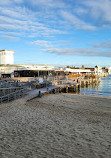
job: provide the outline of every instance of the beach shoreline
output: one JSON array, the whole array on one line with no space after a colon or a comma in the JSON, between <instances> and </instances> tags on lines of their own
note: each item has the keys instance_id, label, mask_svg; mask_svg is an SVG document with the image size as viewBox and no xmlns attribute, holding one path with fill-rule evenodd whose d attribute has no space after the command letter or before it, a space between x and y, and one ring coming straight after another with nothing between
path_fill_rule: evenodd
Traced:
<instances>
[{"instance_id":1,"label":"beach shoreline","mask_svg":"<svg viewBox=\"0 0 111 158\"><path fill-rule=\"evenodd\" d=\"M95 95L90 94L86 94L78 93L79 94L68 93L71 95L76 95L89 97L101 98L106 99L111 99L111 97L107 97L102 95L98 95L94 94Z\"/></svg>"},{"instance_id":2,"label":"beach shoreline","mask_svg":"<svg viewBox=\"0 0 111 158\"><path fill-rule=\"evenodd\" d=\"M25 102L23 98L7 103L0 104L0 157L3 158L7 157L16 158L34 158L36 157L41 158L46 157L51 158L55 157L62 158L103 158L105 157L110 158L111 156L111 98L105 97L94 96L79 94L62 93L60 94L51 94L45 95L40 98L35 98L29 101Z\"/></svg>"}]
</instances>

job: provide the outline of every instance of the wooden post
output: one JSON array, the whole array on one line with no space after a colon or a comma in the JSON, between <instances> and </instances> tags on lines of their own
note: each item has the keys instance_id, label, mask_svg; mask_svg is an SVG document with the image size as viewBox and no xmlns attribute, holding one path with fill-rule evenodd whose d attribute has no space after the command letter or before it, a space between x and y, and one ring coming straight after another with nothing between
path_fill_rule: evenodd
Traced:
<instances>
[{"instance_id":1,"label":"wooden post","mask_svg":"<svg viewBox=\"0 0 111 158\"><path fill-rule=\"evenodd\" d=\"M39 97L43 96L41 95L41 91L39 91L38 97Z\"/></svg>"},{"instance_id":2,"label":"wooden post","mask_svg":"<svg viewBox=\"0 0 111 158\"><path fill-rule=\"evenodd\" d=\"M66 93L68 93L68 86L66 86Z\"/></svg>"},{"instance_id":3,"label":"wooden post","mask_svg":"<svg viewBox=\"0 0 111 158\"><path fill-rule=\"evenodd\" d=\"M47 92L49 95L49 88L47 88Z\"/></svg>"}]
</instances>

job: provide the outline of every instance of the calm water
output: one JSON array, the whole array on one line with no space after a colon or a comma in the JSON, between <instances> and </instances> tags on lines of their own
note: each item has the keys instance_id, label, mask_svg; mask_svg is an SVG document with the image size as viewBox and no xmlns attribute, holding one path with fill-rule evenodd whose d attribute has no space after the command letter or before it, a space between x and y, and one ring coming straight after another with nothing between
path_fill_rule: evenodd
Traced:
<instances>
[{"instance_id":1,"label":"calm water","mask_svg":"<svg viewBox=\"0 0 111 158\"><path fill-rule=\"evenodd\" d=\"M87 88L81 88L80 94L81 93L82 94L93 95L100 96L111 97L111 76L110 74L107 78L103 78L101 79L101 83L99 85L95 86L94 85Z\"/></svg>"}]
</instances>

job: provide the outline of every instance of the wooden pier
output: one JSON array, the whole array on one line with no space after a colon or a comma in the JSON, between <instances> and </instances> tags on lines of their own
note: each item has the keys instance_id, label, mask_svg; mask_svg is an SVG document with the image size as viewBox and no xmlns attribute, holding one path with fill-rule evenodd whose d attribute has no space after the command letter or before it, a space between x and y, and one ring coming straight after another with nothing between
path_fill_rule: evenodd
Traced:
<instances>
[{"instance_id":1,"label":"wooden pier","mask_svg":"<svg viewBox=\"0 0 111 158\"><path fill-rule=\"evenodd\" d=\"M61 92L68 93L79 93L81 88L87 87L91 85L98 85L96 84L100 83L100 79L98 78L91 78L89 79L82 79L77 82L79 83L75 82L70 82L72 83L68 85L66 84L59 84L60 83L64 83L64 81L56 81L56 86L57 84L57 82L59 87L60 87L61 91Z\"/></svg>"},{"instance_id":2,"label":"wooden pier","mask_svg":"<svg viewBox=\"0 0 111 158\"><path fill-rule=\"evenodd\" d=\"M36 97L40 97L44 94L49 94L54 93L52 94L59 93L79 93L81 88L84 87L88 87L89 85L93 85L93 84L97 85L100 81L101 80L96 78L92 79L93 78L89 79L82 79L77 82L79 83L75 82L71 82L71 84L67 84L67 82L66 80L60 81L61 80L57 81L56 79L56 84L58 85L52 85L43 83L45 84L45 88L43 84L43 86L37 86L36 84L35 89L26 90L28 89L23 87L18 87L17 88L18 84L16 81L6 82L3 81L2 83L0 80L0 103L5 102L3 101L8 101L16 99L21 97L27 94L26 98L25 96L25 101L31 100L32 99Z\"/></svg>"}]
</instances>

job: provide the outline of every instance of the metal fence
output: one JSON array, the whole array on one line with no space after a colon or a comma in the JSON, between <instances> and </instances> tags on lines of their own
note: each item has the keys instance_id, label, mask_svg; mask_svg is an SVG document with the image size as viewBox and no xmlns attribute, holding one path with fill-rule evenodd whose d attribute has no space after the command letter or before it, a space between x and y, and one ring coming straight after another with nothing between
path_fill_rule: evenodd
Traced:
<instances>
[{"instance_id":1,"label":"metal fence","mask_svg":"<svg viewBox=\"0 0 111 158\"><path fill-rule=\"evenodd\" d=\"M7 79L9 80L4 79L2 80L0 80L0 103L4 102L5 101L10 101L18 98L24 96L27 92L28 91L27 88L20 85L20 82L17 81L17 83L15 80Z\"/></svg>"},{"instance_id":2,"label":"metal fence","mask_svg":"<svg viewBox=\"0 0 111 158\"><path fill-rule=\"evenodd\" d=\"M5 94L0 96L0 103L4 102L5 101L9 101L17 99L27 94L27 89L23 88L19 88L21 89L16 89L16 90L12 92L13 91L9 90L9 93L6 94L5 92ZM1 89L0 88L0 90L1 90Z\"/></svg>"}]
</instances>

